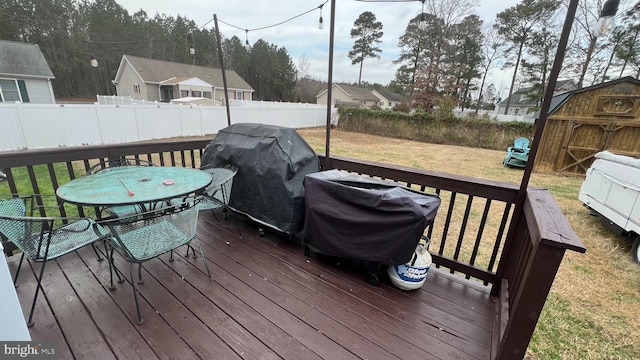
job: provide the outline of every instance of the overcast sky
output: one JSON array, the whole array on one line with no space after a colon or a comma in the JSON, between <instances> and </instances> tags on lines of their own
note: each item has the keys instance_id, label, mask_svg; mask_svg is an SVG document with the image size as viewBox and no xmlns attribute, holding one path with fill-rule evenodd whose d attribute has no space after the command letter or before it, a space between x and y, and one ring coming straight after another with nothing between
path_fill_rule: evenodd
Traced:
<instances>
[{"instance_id":1,"label":"overcast sky","mask_svg":"<svg viewBox=\"0 0 640 360\"><path fill-rule=\"evenodd\" d=\"M220 30L224 37L238 36L244 43L246 32L223 24L222 21L244 29L254 29L274 25L319 6L326 0L235 0L117 0L131 15L142 8L151 19L157 13L175 17L180 15L192 20L199 26L210 29L215 25L212 20L214 13L218 17ZM364 2L352 0L336 0L336 17L334 57L334 82L357 82L359 69L357 65L352 65L347 55L352 48L354 40L350 36L350 32L357 17L364 11L372 11L383 25L382 50L381 59L365 59L362 77L363 81L387 84L394 79L397 66L391 62L399 56L398 40L405 30L409 20L421 12L421 1L395 2ZM318 9L284 24L262 30L249 31L248 36L250 44L261 38L270 43L286 48L295 64L299 64L300 58L304 56L309 64L309 75L320 80L327 80L328 64L330 1L322 9L325 27L320 31L317 26L320 13ZM517 4L519 0L481 0L476 12L485 23L493 22L497 13ZM491 77L497 88L508 87L511 74L507 70L493 69Z\"/></svg>"}]
</instances>

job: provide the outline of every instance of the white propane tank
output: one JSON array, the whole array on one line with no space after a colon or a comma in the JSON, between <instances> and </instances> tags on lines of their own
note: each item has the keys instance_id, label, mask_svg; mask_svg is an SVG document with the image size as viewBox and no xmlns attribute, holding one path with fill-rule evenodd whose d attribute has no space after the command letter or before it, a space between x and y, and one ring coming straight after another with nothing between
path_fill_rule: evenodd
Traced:
<instances>
[{"instance_id":1,"label":"white propane tank","mask_svg":"<svg viewBox=\"0 0 640 360\"><path fill-rule=\"evenodd\" d=\"M420 288L425 283L426 275L432 263L432 259L430 254L427 249L427 242L424 237L419 242L417 247L411 260L405 264L399 265L389 265L387 271L391 282L397 287L403 290L412 290Z\"/></svg>"}]
</instances>

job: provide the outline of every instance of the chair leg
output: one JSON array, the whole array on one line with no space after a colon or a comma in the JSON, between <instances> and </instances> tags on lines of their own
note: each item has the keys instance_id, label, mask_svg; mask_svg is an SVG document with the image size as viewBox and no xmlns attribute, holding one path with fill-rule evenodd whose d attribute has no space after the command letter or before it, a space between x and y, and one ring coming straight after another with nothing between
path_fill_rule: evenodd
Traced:
<instances>
[{"instance_id":1,"label":"chair leg","mask_svg":"<svg viewBox=\"0 0 640 360\"><path fill-rule=\"evenodd\" d=\"M133 292L137 315L138 319L137 324L141 326L144 322L144 320L142 319L140 310L138 297L137 293L137 289L135 283L133 275L133 269L134 263L130 262L130 276Z\"/></svg>"},{"instance_id":2,"label":"chair leg","mask_svg":"<svg viewBox=\"0 0 640 360\"><path fill-rule=\"evenodd\" d=\"M115 266L113 256L114 250L113 248L109 250L107 242L105 240L104 245L105 249L105 253L108 254L108 258L110 275L110 283L109 290L115 290L115 286L113 283L113 272L115 272L118 279L118 283L120 283L124 282L124 280L120 275L119 271L118 270Z\"/></svg>"},{"instance_id":3,"label":"chair leg","mask_svg":"<svg viewBox=\"0 0 640 360\"><path fill-rule=\"evenodd\" d=\"M189 256L190 248L191 250L193 255L192 256L195 260L197 257L197 253L196 255L195 248L194 250L190 243L188 243L187 246L187 251L185 257L188 258Z\"/></svg>"},{"instance_id":4,"label":"chair leg","mask_svg":"<svg viewBox=\"0 0 640 360\"><path fill-rule=\"evenodd\" d=\"M198 239L196 238L194 238L194 239L198 246L205 268L207 272L207 274L210 280L212 280L212 279L209 268L208 267L207 261L205 256L201 245ZM195 250L194 251L195 253Z\"/></svg>"},{"instance_id":5,"label":"chair leg","mask_svg":"<svg viewBox=\"0 0 640 360\"><path fill-rule=\"evenodd\" d=\"M98 262L99 261L102 261L103 259L99 252L98 251L94 243L92 243L91 246L95 253L97 257Z\"/></svg>"},{"instance_id":6,"label":"chair leg","mask_svg":"<svg viewBox=\"0 0 640 360\"><path fill-rule=\"evenodd\" d=\"M143 278L142 277L142 271L141 273L142 267L142 263L138 263L138 284L143 284L144 282Z\"/></svg>"},{"instance_id":7,"label":"chair leg","mask_svg":"<svg viewBox=\"0 0 640 360\"><path fill-rule=\"evenodd\" d=\"M33 320L32 320L38 295L41 289L41 283L47 261L45 260L43 263L41 267L39 277L38 275L36 290L28 319L27 324L28 327L32 327L34 324Z\"/></svg>"},{"instance_id":8,"label":"chair leg","mask_svg":"<svg viewBox=\"0 0 640 360\"><path fill-rule=\"evenodd\" d=\"M232 213L230 216L232 219L240 237L241 239L243 236L241 232L238 224L234 215Z\"/></svg>"},{"instance_id":9,"label":"chair leg","mask_svg":"<svg viewBox=\"0 0 640 360\"><path fill-rule=\"evenodd\" d=\"M115 286L113 282L113 269L115 266L113 263L113 250L112 248L111 252L106 252L109 254L109 258L108 260L109 264L110 280L110 284L108 288L110 290L115 290ZM105 242L105 251L107 251L107 247Z\"/></svg>"},{"instance_id":10,"label":"chair leg","mask_svg":"<svg viewBox=\"0 0 640 360\"><path fill-rule=\"evenodd\" d=\"M17 280L20 273L21 268L25 255L25 253L23 252L20 259L16 273L14 279L14 287L16 288L18 287Z\"/></svg>"}]
</instances>

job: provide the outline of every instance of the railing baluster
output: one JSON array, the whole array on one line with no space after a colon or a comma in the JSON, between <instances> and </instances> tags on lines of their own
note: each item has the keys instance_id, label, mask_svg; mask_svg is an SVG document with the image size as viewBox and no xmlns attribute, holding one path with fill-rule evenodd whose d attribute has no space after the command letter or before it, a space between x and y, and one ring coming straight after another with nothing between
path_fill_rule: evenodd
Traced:
<instances>
[{"instance_id":1,"label":"railing baluster","mask_svg":"<svg viewBox=\"0 0 640 360\"><path fill-rule=\"evenodd\" d=\"M433 224L428 227L427 236L430 241L432 238L434 228L435 220L434 218L434 224ZM426 187L423 185L420 187L422 192L424 192ZM440 189L436 189L436 191L435 191L438 196L440 195ZM430 246L430 243L429 244Z\"/></svg>"},{"instance_id":2,"label":"railing baluster","mask_svg":"<svg viewBox=\"0 0 640 360\"><path fill-rule=\"evenodd\" d=\"M474 196L469 195L467 201L466 207L461 226L458 239L455 250L453 259L458 261L460 253L469 217ZM454 273L454 269L451 269L451 273Z\"/></svg>"},{"instance_id":3,"label":"railing baluster","mask_svg":"<svg viewBox=\"0 0 640 360\"><path fill-rule=\"evenodd\" d=\"M474 245L471 255L469 263L474 266L479 249L480 244L488 216L491 205L491 199L487 199L484 209L482 218L479 227L478 231ZM466 278L468 279L471 277L467 274Z\"/></svg>"},{"instance_id":4,"label":"railing baluster","mask_svg":"<svg viewBox=\"0 0 640 360\"><path fill-rule=\"evenodd\" d=\"M488 270L493 272L500 246L502 245L502 241L506 227L509 221L509 216L511 212L512 204L510 203L505 203L505 207L500 225L499 230L496 237L490 261L489 260Z\"/></svg>"},{"instance_id":5,"label":"railing baluster","mask_svg":"<svg viewBox=\"0 0 640 360\"><path fill-rule=\"evenodd\" d=\"M451 219L453 212L454 207L457 193L455 192L451 192L451 194L448 211L446 217L445 223L441 240L440 247L438 251L439 256L444 254L444 250L446 243L449 227L451 223Z\"/></svg>"}]
</instances>

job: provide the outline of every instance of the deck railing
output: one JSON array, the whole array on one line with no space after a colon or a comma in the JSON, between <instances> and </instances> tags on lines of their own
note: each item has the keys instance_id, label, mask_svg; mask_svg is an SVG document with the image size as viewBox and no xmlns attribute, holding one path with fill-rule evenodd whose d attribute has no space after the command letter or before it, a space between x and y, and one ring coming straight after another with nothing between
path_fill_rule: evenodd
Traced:
<instances>
[{"instance_id":1,"label":"deck railing","mask_svg":"<svg viewBox=\"0 0 640 360\"><path fill-rule=\"evenodd\" d=\"M360 174L398 181L419 190L437 193L443 201L433 225L425 233L431 240L430 251L433 255L435 265L487 286L496 299L496 311L492 354L494 358L506 359L523 357L558 268L566 250L585 252L584 248L547 190L530 189L509 241L507 235L514 216L517 186L511 184L334 156L330 160L330 167ZM7 176L8 193L19 194L53 194L60 184L83 175L96 163L125 157L135 157L161 165L199 168L201 155L210 140L185 140L103 146L92 146L9 152L0 152L0 166ZM78 207L77 211L81 215L90 210Z\"/></svg>"}]
</instances>

